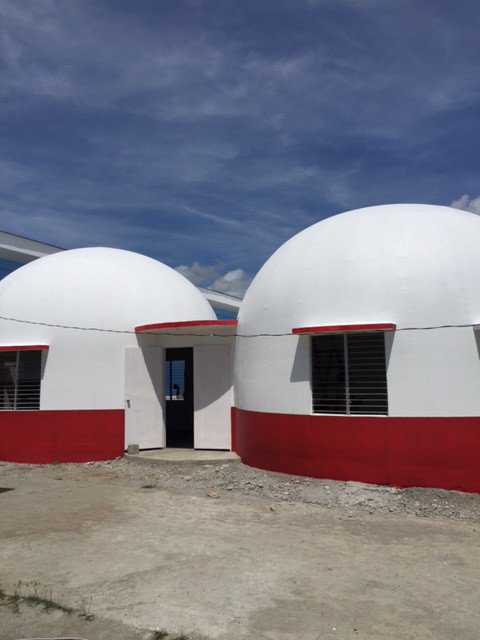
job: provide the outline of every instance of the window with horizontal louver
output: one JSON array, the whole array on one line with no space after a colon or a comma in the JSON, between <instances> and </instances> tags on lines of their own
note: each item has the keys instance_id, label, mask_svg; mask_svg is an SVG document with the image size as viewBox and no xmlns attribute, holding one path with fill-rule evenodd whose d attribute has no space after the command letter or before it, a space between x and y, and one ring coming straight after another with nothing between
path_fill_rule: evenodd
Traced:
<instances>
[{"instance_id":1,"label":"window with horizontal louver","mask_svg":"<svg viewBox=\"0 0 480 640\"><path fill-rule=\"evenodd\" d=\"M4 352L0 352L0 409L5 410L13 410L15 406L16 372L17 368L17 352L11 351Z\"/></svg>"},{"instance_id":2,"label":"window with horizontal louver","mask_svg":"<svg viewBox=\"0 0 480 640\"><path fill-rule=\"evenodd\" d=\"M346 413L345 363L344 356L344 335L335 335L316 337L312 338L312 380L313 412L324 413Z\"/></svg>"},{"instance_id":3,"label":"window with horizontal louver","mask_svg":"<svg viewBox=\"0 0 480 640\"><path fill-rule=\"evenodd\" d=\"M383 332L376 333L353 334L346 336L347 348L349 404L349 414L388 414L388 406L385 351L385 341Z\"/></svg>"},{"instance_id":4,"label":"window with horizontal louver","mask_svg":"<svg viewBox=\"0 0 480 640\"><path fill-rule=\"evenodd\" d=\"M312 395L313 413L364 414L388 415L388 404L384 332L379 332L353 334L338 334L312 337Z\"/></svg>"},{"instance_id":5,"label":"window with horizontal louver","mask_svg":"<svg viewBox=\"0 0 480 640\"><path fill-rule=\"evenodd\" d=\"M0 353L0 410L38 410L40 406L41 362L42 351L7 351Z\"/></svg>"}]
</instances>

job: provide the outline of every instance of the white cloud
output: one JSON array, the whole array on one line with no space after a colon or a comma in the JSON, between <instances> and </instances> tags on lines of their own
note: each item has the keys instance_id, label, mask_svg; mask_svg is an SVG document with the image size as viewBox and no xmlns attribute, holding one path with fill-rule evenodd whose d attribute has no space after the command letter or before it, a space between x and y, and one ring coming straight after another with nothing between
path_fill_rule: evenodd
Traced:
<instances>
[{"instance_id":1,"label":"white cloud","mask_svg":"<svg viewBox=\"0 0 480 640\"><path fill-rule=\"evenodd\" d=\"M247 288L250 283L251 279L245 271L241 269L236 269L228 272L214 281L211 286L212 289L228 294L242 298Z\"/></svg>"},{"instance_id":2,"label":"white cloud","mask_svg":"<svg viewBox=\"0 0 480 640\"><path fill-rule=\"evenodd\" d=\"M468 211L480 215L480 196L472 197L467 194L462 194L459 198L452 201L450 206L466 211Z\"/></svg>"},{"instance_id":3,"label":"white cloud","mask_svg":"<svg viewBox=\"0 0 480 640\"><path fill-rule=\"evenodd\" d=\"M217 266L211 265L205 265L195 261L190 266L184 265L177 266L176 270L186 277L196 285L210 288L217 291L242 298L252 278L242 269L235 269L221 274Z\"/></svg>"},{"instance_id":4,"label":"white cloud","mask_svg":"<svg viewBox=\"0 0 480 640\"><path fill-rule=\"evenodd\" d=\"M206 284L211 282L218 277L218 271L213 265L203 265L196 261L191 266L185 265L180 265L174 268L187 278L194 284L197 286L205 286Z\"/></svg>"},{"instance_id":5,"label":"white cloud","mask_svg":"<svg viewBox=\"0 0 480 640\"><path fill-rule=\"evenodd\" d=\"M211 18L207 10L196 12L203 0L178 1L175 12L131 12L120 3L66 2L59 0L0 0L0 57L5 62L0 83L1 123L10 128L0 162L0 227L69 247L87 244L110 244L144 252L173 265L197 284L231 292L244 289L249 277L236 266L252 272L287 238L327 214L368 204L399 199L398 193L411 188L413 167L398 184L398 168L409 157L438 158L436 139L442 131L431 116L453 104L455 123L462 104L473 105L480 88L474 51L478 34L473 25L450 24L448 12L430 7L414 12L418 30L411 34L411 11L393 0L303 0L320 9L302 14L300 2L292 14L287 3L264 2L279 12L275 35L261 18L253 29L240 8L232 20L229 2ZM355 21L322 20L321 9L379 7L353 29L362 12L354 10ZM442 199L442 192L428 192L433 168L426 165L414 198L423 201ZM452 205L480 212L478 199L463 195ZM435 17L435 38L426 43L422 35ZM381 169L375 156L363 149L377 149L383 160ZM287 50L282 44L290 39L293 27L298 36ZM110 43L109 47L97 47L99 41Z\"/></svg>"}]
</instances>

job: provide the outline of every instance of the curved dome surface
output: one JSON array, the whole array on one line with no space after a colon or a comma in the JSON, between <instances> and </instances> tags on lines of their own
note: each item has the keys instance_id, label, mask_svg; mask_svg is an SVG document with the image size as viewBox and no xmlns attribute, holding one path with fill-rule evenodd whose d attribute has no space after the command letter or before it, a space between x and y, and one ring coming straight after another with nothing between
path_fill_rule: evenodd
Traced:
<instances>
[{"instance_id":1,"label":"curved dome surface","mask_svg":"<svg viewBox=\"0 0 480 640\"><path fill-rule=\"evenodd\" d=\"M296 235L277 250L258 273L247 292L239 314L239 333L288 332L294 327L366 323L393 323L403 326L480 323L480 216L443 206L408 204L397 204L364 208L337 215L315 224Z\"/></svg>"},{"instance_id":2,"label":"curved dome surface","mask_svg":"<svg viewBox=\"0 0 480 640\"><path fill-rule=\"evenodd\" d=\"M132 331L136 325L158 322L216 319L215 314L209 303L195 286L175 270L156 260L130 251L108 248L84 248L59 252L39 259L19 268L0 282L0 315L31 321ZM15 324L17 328L27 329L28 325Z\"/></svg>"}]
</instances>

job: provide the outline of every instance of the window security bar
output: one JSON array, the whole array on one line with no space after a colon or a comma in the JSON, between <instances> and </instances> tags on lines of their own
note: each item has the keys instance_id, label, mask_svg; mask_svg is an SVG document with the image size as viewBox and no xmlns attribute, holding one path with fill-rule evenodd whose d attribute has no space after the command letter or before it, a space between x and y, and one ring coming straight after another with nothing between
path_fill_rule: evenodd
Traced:
<instances>
[{"instance_id":1,"label":"window security bar","mask_svg":"<svg viewBox=\"0 0 480 640\"><path fill-rule=\"evenodd\" d=\"M388 402L384 335L382 331L377 333L324 335L312 337L312 397L314 413L350 414L371 414L388 415Z\"/></svg>"},{"instance_id":2,"label":"window security bar","mask_svg":"<svg viewBox=\"0 0 480 640\"><path fill-rule=\"evenodd\" d=\"M41 363L42 351L12 351L0 353L0 411L25 410L38 410L40 406Z\"/></svg>"}]
</instances>

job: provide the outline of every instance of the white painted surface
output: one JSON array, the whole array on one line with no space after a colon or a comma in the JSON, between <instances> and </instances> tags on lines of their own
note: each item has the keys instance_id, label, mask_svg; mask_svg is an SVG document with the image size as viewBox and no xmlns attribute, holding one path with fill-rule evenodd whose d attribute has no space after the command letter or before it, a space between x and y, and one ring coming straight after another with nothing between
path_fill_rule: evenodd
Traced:
<instances>
[{"instance_id":1,"label":"white painted surface","mask_svg":"<svg viewBox=\"0 0 480 640\"><path fill-rule=\"evenodd\" d=\"M166 439L165 422L164 416L165 412L163 387L164 367L164 353L161 347L149 347L142 349L135 347L130 347L125 350L125 448L130 444L138 444L142 449L149 448L164 447Z\"/></svg>"},{"instance_id":2,"label":"white painted surface","mask_svg":"<svg viewBox=\"0 0 480 640\"><path fill-rule=\"evenodd\" d=\"M6 232L0 231L0 259L14 261L23 264L44 256L65 250L62 248ZM205 288L198 288L212 306L219 309L237 312L241 303L241 299L224 293Z\"/></svg>"},{"instance_id":3,"label":"white painted surface","mask_svg":"<svg viewBox=\"0 0 480 640\"><path fill-rule=\"evenodd\" d=\"M196 287L178 272L155 260L133 252L106 248L86 248L60 252L41 258L19 268L0 282L0 314L14 316L27 320L132 331L136 325L160 322L216 319L211 307ZM1 324L0 331L2 335L9 327Z\"/></svg>"},{"instance_id":4,"label":"white painted surface","mask_svg":"<svg viewBox=\"0 0 480 640\"><path fill-rule=\"evenodd\" d=\"M61 252L36 260L18 269L0 282L0 315L26 320L78 326L131 331L136 325L157 322L216 319L213 310L198 289L176 271L150 258L127 251L102 248L89 248ZM0 344L34 343L49 345L41 388L41 409L123 409L125 398L125 348L138 346L137 335L131 334L83 331L0 320ZM135 438L131 430L129 437Z\"/></svg>"},{"instance_id":5,"label":"white painted surface","mask_svg":"<svg viewBox=\"0 0 480 640\"><path fill-rule=\"evenodd\" d=\"M130 344L134 345L136 341L129 336L125 337L105 334L82 334L76 331L62 330L50 330L45 327L45 339L49 341L50 347L47 353L44 374L42 380L40 405L41 409L60 410L99 409L123 409L123 395L125 370L124 363L124 347ZM0 322L0 329L4 329L3 322Z\"/></svg>"},{"instance_id":6,"label":"white painted surface","mask_svg":"<svg viewBox=\"0 0 480 640\"><path fill-rule=\"evenodd\" d=\"M232 350L230 344L208 344L194 346L194 447L201 449L231 449L230 413L233 402L232 379Z\"/></svg>"},{"instance_id":7,"label":"white painted surface","mask_svg":"<svg viewBox=\"0 0 480 640\"><path fill-rule=\"evenodd\" d=\"M303 414L311 412L310 361L309 338L305 336L289 336L285 337L263 337L241 340L237 340L235 351L234 382L234 403L236 407L257 411Z\"/></svg>"},{"instance_id":8,"label":"white painted surface","mask_svg":"<svg viewBox=\"0 0 480 640\"><path fill-rule=\"evenodd\" d=\"M393 337L392 348L387 371L390 414L401 416L480 416L480 364L479 347L475 333L472 328L459 328L424 332L398 332Z\"/></svg>"},{"instance_id":9,"label":"white painted surface","mask_svg":"<svg viewBox=\"0 0 480 640\"><path fill-rule=\"evenodd\" d=\"M139 343L144 350L148 347L159 347L163 349L193 347L194 391L194 448L225 449L231 449L231 428L230 411L233 404L232 372L233 338L225 336L221 337L203 336L150 334L139 334Z\"/></svg>"},{"instance_id":10,"label":"white painted surface","mask_svg":"<svg viewBox=\"0 0 480 640\"><path fill-rule=\"evenodd\" d=\"M270 333L289 333L293 327L305 326L394 322L399 327L476 323L480 322L480 216L446 207L423 205L389 205L358 210L329 218L301 232L286 243L267 261L250 286L240 310L238 332L242 334ZM447 416L480 415L480 365L478 348L473 328L416 332L395 332L388 365L388 375L390 415ZM309 339L305 337L289 336L278 338L237 339L235 351L235 405L241 408L262 411L309 414L311 408Z\"/></svg>"},{"instance_id":11,"label":"white painted surface","mask_svg":"<svg viewBox=\"0 0 480 640\"><path fill-rule=\"evenodd\" d=\"M77 330L0 320L0 344L48 344L41 387L41 409L66 410L93 409L125 409L125 444L136 443L142 448L165 447L165 432L162 382L164 362L163 344L157 336L137 336L131 333L135 326L152 323L203 320L216 320L215 313L201 292L178 272L155 260L132 252L105 248L90 248L59 252L36 260L18 269L0 282L0 315L36 322L120 330L128 333L109 333ZM194 346L195 446L202 448L230 449L230 409L232 402L231 375L231 338L185 337L170 339L166 336L163 341L170 346ZM227 295L217 302L228 303Z\"/></svg>"}]
</instances>

